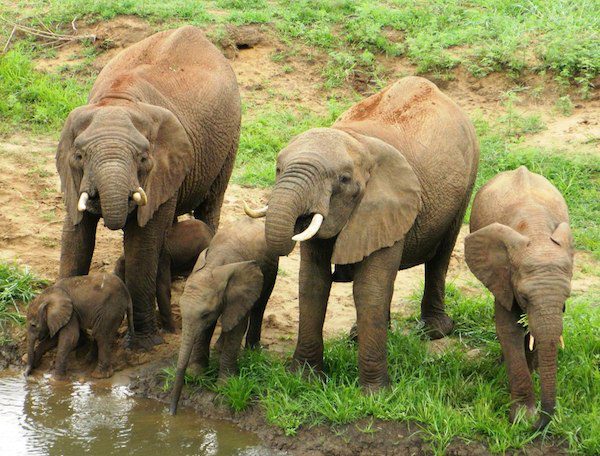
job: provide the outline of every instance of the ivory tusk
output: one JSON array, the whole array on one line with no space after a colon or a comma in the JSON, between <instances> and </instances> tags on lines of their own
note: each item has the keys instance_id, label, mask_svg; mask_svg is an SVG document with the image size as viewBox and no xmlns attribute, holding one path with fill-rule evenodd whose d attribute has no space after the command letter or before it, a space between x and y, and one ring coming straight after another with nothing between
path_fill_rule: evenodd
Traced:
<instances>
[{"instance_id":1,"label":"ivory tusk","mask_svg":"<svg viewBox=\"0 0 600 456\"><path fill-rule=\"evenodd\" d=\"M533 351L534 345L534 338L532 334L530 334L529 345L529 350L532 351Z\"/></svg>"},{"instance_id":2,"label":"ivory tusk","mask_svg":"<svg viewBox=\"0 0 600 456\"><path fill-rule=\"evenodd\" d=\"M320 228L324 218L320 213L315 213L309 226L303 232L296 235L292 237L292 240L297 241L305 241L310 239L317 233Z\"/></svg>"},{"instance_id":3,"label":"ivory tusk","mask_svg":"<svg viewBox=\"0 0 600 456\"><path fill-rule=\"evenodd\" d=\"M78 211L82 212L86 210L87 203L89 199L89 194L86 192L82 192L79 199L77 207Z\"/></svg>"},{"instance_id":4,"label":"ivory tusk","mask_svg":"<svg viewBox=\"0 0 600 456\"><path fill-rule=\"evenodd\" d=\"M265 217L268 209L268 205L261 208L255 210L249 207L247 203L244 200L244 210L245 214L252 218L260 218Z\"/></svg>"},{"instance_id":5,"label":"ivory tusk","mask_svg":"<svg viewBox=\"0 0 600 456\"><path fill-rule=\"evenodd\" d=\"M559 339L562 350L563 348L564 350L565 346L564 340L562 334Z\"/></svg>"},{"instance_id":6,"label":"ivory tusk","mask_svg":"<svg viewBox=\"0 0 600 456\"><path fill-rule=\"evenodd\" d=\"M147 196L145 192L142 187L138 187L137 191L132 196L134 201L140 206L145 206L147 203Z\"/></svg>"}]
</instances>

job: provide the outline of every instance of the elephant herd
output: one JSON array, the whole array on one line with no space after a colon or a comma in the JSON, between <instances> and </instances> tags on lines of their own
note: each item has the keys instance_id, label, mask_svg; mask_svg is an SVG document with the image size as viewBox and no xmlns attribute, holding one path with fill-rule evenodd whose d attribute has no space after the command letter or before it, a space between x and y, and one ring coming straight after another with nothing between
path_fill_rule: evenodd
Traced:
<instances>
[{"instance_id":1,"label":"elephant herd","mask_svg":"<svg viewBox=\"0 0 600 456\"><path fill-rule=\"evenodd\" d=\"M75 347L80 330L91 330L97 349L98 364L94 376L111 376L110 348L124 314L129 318L128 343L133 349L147 349L161 342L158 322L167 332L175 329L171 313L171 274L189 274L181 300L182 336L171 407L175 414L186 371L199 375L207 365L211 339L218 319L222 329L216 348L220 358L220 380L236 371L238 353L245 335L247 347L259 347L263 314L277 277L278 257L288 255L300 241L299 328L291 369L323 370L323 325L332 282L352 280L357 319L359 380L366 393L389 385L386 348L393 286L398 270L425 264L425 283L420 312L426 335L433 339L451 334L454 324L444 308L445 280L450 258L470 199L478 170L479 149L474 127L460 107L427 79L406 76L351 107L328 128L313 128L295 137L277 156L276 180L265 208L244 208L249 218L219 229L220 210L237 151L241 118L240 97L234 72L222 54L193 26L160 32L122 51L101 70L85 105L72 111L64 124L56 157L66 206L58 282L38 296L29 309L28 374L47 350L58 345L55 374L65 376L67 352ZM507 368L512 400L511 420L522 407L531 415L536 411L531 375L537 367L541 381L541 414L534 428L541 429L549 423L556 401L557 348L562 342L562 314L570 289L574 251L565 199L545 178L522 167L497 175L476 194L471 213L471 233L464 242L467 266L495 296L496 329ZM124 230L124 256L119 260L114 274L89 274L99 218L110 230ZM177 221L177 216L192 212L195 220ZM525 312L528 316L528 329L518 323Z\"/></svg>"}]
</instances>

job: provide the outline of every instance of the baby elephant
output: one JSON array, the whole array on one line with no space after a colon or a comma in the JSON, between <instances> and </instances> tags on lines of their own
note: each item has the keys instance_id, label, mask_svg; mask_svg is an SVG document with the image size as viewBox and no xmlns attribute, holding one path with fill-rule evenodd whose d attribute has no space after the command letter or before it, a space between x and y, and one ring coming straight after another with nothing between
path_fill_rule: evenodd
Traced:
<instances>
[{"instance_id":1,"label":"baby elephant","mask_svg":"<svg viewBox=\"0 0 600 456\"><path fill-rule=\"evenodd\" d=\"M535 399L531 377L535 360L540 375L542 413L534 426L537 431L547 426L555 409L556 395L557 353L558 345L563 343L562 335L563 325L562 319L566 300L570 293L574 250L567 206L560 192L546 179L522 166L516 170L500 173L479 190L473 204L470 224L471 234L465 238L465 257L470 270L494 294L496 330L506 364L513 403L510 416L512 422L519 408L524 407L530 415L535 411ZM529 336L518 322L522 314L527 314Z\"/></svg>"},{"instance_id":2,"label":"baby elephant","mask_svg":"<svg viewBox=\"0 0 600 456\"><path fill-rule=\"evenodd\" d=\"M29 375L34 368L38 366L43 355L49 350L57 346L57 351L53 375L58 379L66 379L67 358L70 352L75 349L78 343L81 331L90 330L98 351L98 361L97 366L91 375L96 378L106 378L111 376L113 372L111 365L111 347L125 313L128 319L129 334L133 337L132 303L129 293L124 283L116 275L103 273L61 279L38 295L28 308L28 364L24 375Z\"/></svg>"},{"instance_id":3,"label":"baby elephant","mask_svg":"<svg viewBox=\"0 0 600 456\"><path fill-rule=\"evenodd\" d=\"M161 325L164 330L170 332L175 332L175 326L172 315L171 306L171 284L172 276L188 276L202 251L207 248L213 236L213 232L203 221L191 219L174 223L166 237L157 272L156 295ZM121 255L115 267L115 274L124 280L125 276L125 258Z\"/></svg>"},{"instance_id":4,"label":"baby elephant","mask_svg":"<svg viewBox=\"0 0 600 456\"><path fill-rule=\"evenodd\" d=\"M189 364L190 372L196 375L208 366L210 343L217 320L221 320L221 335L219 341L221 346L219 378L223 379L237 371L237 359L242 339L246 332L246 347L257 347L260 342L262 321L265 308L275 283L278 267L278 256L269 253L266 244L264 222L255 220L243 220L219 230L208 247L200 256L186 284L180 303L182 318L182 339L170 412L175 415L184 380L185 372Z\"/></svg>"}]
</instances>

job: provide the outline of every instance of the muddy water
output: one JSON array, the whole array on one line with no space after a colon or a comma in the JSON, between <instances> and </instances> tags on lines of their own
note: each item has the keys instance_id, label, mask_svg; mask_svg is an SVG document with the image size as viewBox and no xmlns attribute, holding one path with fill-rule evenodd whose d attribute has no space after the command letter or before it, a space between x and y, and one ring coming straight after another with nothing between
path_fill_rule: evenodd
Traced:
<instances>
[{"instance_id":1,"label":"muddy water","mask_svg":"<svg viewBox=\"0 0 600 456\"><path fill-rule=\"evenodd\" d=\"M193 411L180 409L175 417L170 416L165 405L152 400L134 397L126 386L112 385L101 386L84 382L54 383L47 376L26 382L19 373L0 374L0 455L20 456L25 455L71 456L88 455L133 455L156 456L179 455L257 455L269 454L267 450L259 445L257 437L230 424L202 419Z\"/></svg>"}]
</instances>

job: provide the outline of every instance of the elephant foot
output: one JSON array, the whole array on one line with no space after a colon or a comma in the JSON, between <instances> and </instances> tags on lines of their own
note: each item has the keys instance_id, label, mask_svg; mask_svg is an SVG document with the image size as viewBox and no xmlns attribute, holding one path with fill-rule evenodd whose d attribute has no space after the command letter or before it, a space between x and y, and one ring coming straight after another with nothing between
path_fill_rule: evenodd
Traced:
<instances>
[{"instance_id":1,"label":"elephant foot","mask_svg":"<svg viewBox=\"0 0 600 456\"><path fill-rule=\"evenodd\" d=\"M224 369L220 369L218 376L217 383L218 386L222 386L227 383L228 379L232 376L237 375L238 371L237 372L237 368L226 368Z\"/></svg>"},{"instance_id":2,"label":"elephant foot","mask_svg":"<svg viewBox=\"0 0 600 456\"><path fill-rule=\"evenodd\" d=\"M540 432L544 430L549 424L552 418L552 416L542 411L540 416L536 422L533 427L534 432Z\"/></svg>"},{"instance_id":3,"label":"elephant foot","mask_svg":"<svg viewBox=\"0 0 600 456\"><path fill-rule=\"evenodd\" d=\"M162 330L168 333L172 334L176 332L176 327L174 321L171 317L167 318L162 318L161 316L160 321L160 325Z\"/></svg>"},{"instance_id":4,"label":"elephant foot","mask_svg":"<svg viewBox=\"0 0 600 456\"><path fill-rule=\"evenodd\" d=\"M207 364L203 364L195 362L189 364L186 370L186 373L194 377L199 377L203 375L207 367Z\"/></svg>"},{"instance_id":5,"label":"elephant foot","mask_svg":"<svg viewBox=\"0 0 600 456\"><path fill-rule=\"evenodd\" d=\"M97 368L90 374L92 378L99 379L103 379L112 377L113 373L113 369L112 368L102 369Z\"/></svg>"},{"instance_id":6,"label":"elephant foot","mask_svg":"<svg viewBox=\"0 0 600 456\"><path fill-rule=\"evenodd\" d=\"M524 416L529 419L534 417L536 412L535 406L532 400L531 403L519 402L513 403L510 409L509 415L509 419L511 423L515 423L519 418L520 416Z\"/></svg>"},{"instance_id":7,"label":"elephant foot","mask_svg":"<svg viewBox=\"0 0 600 456\"><path fill-rule=\"evenodd\" d=\"M352 342L357 343L358 341L358 327L356 321L351 328L348 334L348 339Z\"/></svg>"},{"instance_id":8,"label":"elephant foot","mask_svg":"<svg viewBox=\"0 0 600 456\"><path fill-rule=\"evenodd\" d=\"M23 373L24 377L28 377L31 374L33 370L33 366L27 366Z\"/></svg>"},{"instance_id":9,"label":"elephant foot","mask_svg":"<svg viewBox=\"0 0 600 456\"><path fill-rule=\"evenodd\" d=\"M149 351L156 345L163 344L164 340L158 333L142 334L136 333L134 337L127 336L126 347L135 350Z\"/></svg>"},{"instance_id":10,"label":"elephant foot","mask_svg":"<svg viewBox=\"0 0 600 456\"><path fill-rule=\"evenodd\" d=\"M430 317L421 317L424 325L423 331L432 340L440 339L448 335L453 331L454 327L454 322L447 314L443 313L438 315Z\"/></svg>"},{"instance_id":11,"label":"elephant foot","mask_svg":"<svg viewBox=\"0 0 600 456\"><path fill-rule=\"evenodd\" d=\"M361 381L361 388L363 393L366 394L375 394L388 387L390 383L389 384L389 379L386 379L381 382L375 383L362 383Z\"/></svg>"},{"instance_id":12,"label":"elephant foot","mask_svg":"<svg viewBox=\"0 0 600 456\"><path fill-rule=\"evenodd\" d=\"M294 357L289 367L289 371L295 374L300 373L303 379L307 380L316 376L316 377L320 379L324 379L325 377L322 366L322 363L312 362L308 360L296 358Z\"/></svg>"},{"instance_id":13,"label":"elephant foot","mask_svg":"<svg viewBox=\"0 0 600 456\"><path fill-rule=\"evenodd\" d=\"M56 381L63 382L67 380L68 379L66 373L67 372L62 372L54 370L52 374L52 379Z\"/></svg>"},{"instance_id":14,"label":"elephant foot","mask_svg":"<svg viewBox=\"0 0 600 456\"><path fill-rule=\"evenodd\" d=\"M334 271L332 277L333 282L344 283L352 282L353 280L354 272L353 265L349 264L350 265L335 265Z\"/></svg>"}]
</instances>

